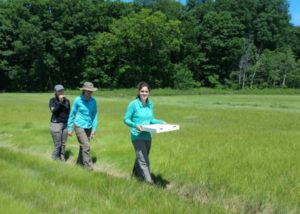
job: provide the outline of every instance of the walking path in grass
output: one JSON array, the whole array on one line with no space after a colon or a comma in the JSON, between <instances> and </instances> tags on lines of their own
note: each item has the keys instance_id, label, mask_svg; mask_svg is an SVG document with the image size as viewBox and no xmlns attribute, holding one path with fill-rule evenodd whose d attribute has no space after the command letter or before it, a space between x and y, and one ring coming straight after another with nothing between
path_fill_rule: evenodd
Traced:
<instances>
[{"instance_id":1,"label":"walking path in grass","mask_svg":"<svg viewBox=\"0 0 300 214\"><path fill-rule=\"evenodd\" d=\"M196 203L206 204L219 206L221 205L227 212L238 213L250 212L251 213L255 212L264 213L273 213L273 205L268 203L268 206L263 206L259 204L252 203L248 201L244 201L238 197L233 198L223 197L216 198L211 196L205 191L196 191L193 189L193 185L179 185L174 182L171 182L164 186L160 184L154 185L154 187L162 187L171 192L186 200ZM130 174L116 170L113 166L107 163L103 163L99 164L94 164L94 169L92 173L102 173L116 178L128 180L131 179ZM48 153L41 153L33 152L28 149L21 149L6 141L4 139L10 136L4 136L3 133L0 137L0 147L3 147L15 152L25 153L29 155L50 160L51 159ZM76 162L75 158L69 158L66 162L66 164L75 166Z\"/></svg>"}]
</instances>

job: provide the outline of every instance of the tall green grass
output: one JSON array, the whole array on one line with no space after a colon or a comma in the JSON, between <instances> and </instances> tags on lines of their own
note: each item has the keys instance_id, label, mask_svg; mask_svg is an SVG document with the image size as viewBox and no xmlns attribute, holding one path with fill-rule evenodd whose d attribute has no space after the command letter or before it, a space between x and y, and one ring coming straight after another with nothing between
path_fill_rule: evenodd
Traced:
<instances>
[{"instance_id":1,"label":"tall green grass","mask_svg":"<svg viewBox=\"0 0 300 214\"><path fill-rule=\"evenodd\" d=\"M191 213L196 212L200 209L207 213L213 211L219 212L218 209L207 206L199 206L190 203L186 200L180 200L179 196L170 193L147 185L143 185L133 180L128 181L110 177L100 173L91 173L83 169L48 160L45 160L41 157L7 149L2 147L0 150L1 154L0 159L1 178L0 183L1 187L0 191L1 213L181 213L186 212Z\"/></svg>"},{"instance_id":2,"label":"tall green grass","mask_svg":"<svg viewBox=\"0 0 300 214\"><path fill-rule=\"evenodd\" d=\"M68 139L67 150L71 154L68 165L57 163L50 160L52 145L49 129L50 114L47 105L52 94L0 94L0 116L1 120L0 135L1 154L9 153L9 155L1 155L1 169L9 175L9 168L13 169L12 175L4 180L1 175L1 186L16 185L19 181L11 177L33 176L38 186L28 183L24 184L24 190L20 186L6 198L7 190L0 194L0 200L8 201L6 209L12 210L16 201L20 200L16 209L26 208L28 203L21 200L23 191L35 192L44 185L51 189L43 197L45 202L36 202L27 209L45 210L47 205L53 203L59 196L51 193L54 189L44 177L50 177L51 172L58 170L58 174L63 173L62 179L67 179L65 186L58 187L65 191L72 185L78 189L78 200L91 190L87 186L93 186L107 196L111 208L104 206L104 211L129 212L136 209L133 204L123 205L123 200L114 198L121 198L131 194L135 195L133 202L140 197L145 197L146 208L137 203L137 211L152 213L154 207L159 211L168 212L201 213L205 212L268 213L298 213L300 209L300 141L300 95L233 95L153 96L156 117L163 119L170 123L178 123L181 127L180 131L154 135L150 158L152 173L171 183L169 189L165 190L140 184L128 179L118 179L98 173L89 173L77 167L72 166L78 151L78 144L74 136ZM95 94L99 109L99 125L96 137L91 143L93 156L97 159L96 166L129 178L134 160L134 153L130 140L129 129L123 123L123 115L129 101L134 98L134 92L131 96L120 97L116 96L106 97ZM112 185L115 194L110 195L103 186L96 187L101 179L116 182ZM92 201L86 209L82 204L76 209L81 210L88 209L87 212L97 212L100 208ZM75 202L68 200L65 206L77 207ZM94 184L85 184L84 180L95 179ZM42 196L37 193L32 196L33 201ZM23 172L22 168L31 168ZM76 96L70 95L71 101ZM65 169L71 172L64 174ZM74 183L77 179L83 182ZM31 156L36 153L40 156ZM44 167L38 167L41 163ZM96 197L90 194L90 198Z\"/></svg>"}]
</instances>

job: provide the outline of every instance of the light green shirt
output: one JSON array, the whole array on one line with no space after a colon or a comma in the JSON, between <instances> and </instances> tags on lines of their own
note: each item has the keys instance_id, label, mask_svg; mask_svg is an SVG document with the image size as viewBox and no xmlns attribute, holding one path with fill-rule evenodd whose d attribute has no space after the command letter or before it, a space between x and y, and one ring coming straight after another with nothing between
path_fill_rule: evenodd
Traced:
<instances>
[{"instance_id":1,"label":"light green shirt","mask_svg":"<svg viewBox=\"0 0 300 214\"><path fill-rule=\"evenodd\" d=\"M130 127L131 127L131 137L132 141L139 140L144 140L151 141L151 134L148 132L144 132L138 131L136 127L139 125L157 124L161 124L166 123L162 120L158 120L154 118L153 108L153 104L149 99L144 107L142 103L139 98L136 98L136 99L130 102L124 117L124 123Z\"/></svg>"},{"instance_id":2,"label":"light green shirt","mask_svg":"<svg viewBox=\"0 0 300 214\"><path fill-rule=\"evenodd\" d=\"M87 102L85 99L83 95L82 95L75 98L74 103L71 110L68 121L68 132L70 132L73 130L73 126L74 124L79 127L84 129L91 128L93 132L96 132L96 130L98 122L98 118L96 101L92 96Z\"/></svg>"}]
</instances>

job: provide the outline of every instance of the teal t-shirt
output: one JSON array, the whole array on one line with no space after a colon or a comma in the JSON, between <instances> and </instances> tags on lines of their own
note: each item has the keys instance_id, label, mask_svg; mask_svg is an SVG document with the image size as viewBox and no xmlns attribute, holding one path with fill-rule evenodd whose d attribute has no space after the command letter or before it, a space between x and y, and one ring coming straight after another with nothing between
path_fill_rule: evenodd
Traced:
<instances>
[{"instance_id":1,"label":"teal t-shirt","mask_svg":"<svg viewBox=\"0 0 300 214\"><path fill-rule=\"evenodd\" d=\"M148 98L148 100L145 106L142 103L139 98L136 98L136 99L130 102L124 117L124 122L127 126L131 127L130 131L131 133L131 137L132 141L140 140L144 140L151 141L151 134L148 132L140 132L142 131L137 130L136 126L139 125L157 124L161 124L166 123L162 120L159 120L154 118L153 108L153 104Z\"/></svg>"},{"instance_id":2,"label":"teal t-shirt","mask_svg":"<svg viewBox=\"0 0 300 214\"><path fill-rule=\"evenodd\" d=\"M68 128L67 128L69 132L73 130L73 126L74 124L81 128L92 128L92 131L95 132L97 127L98 119L96 100L92 97L87 101L85 99L83 95L76 97L73 104L69 117L68 122Z\"/></svg>"}]
</instances>

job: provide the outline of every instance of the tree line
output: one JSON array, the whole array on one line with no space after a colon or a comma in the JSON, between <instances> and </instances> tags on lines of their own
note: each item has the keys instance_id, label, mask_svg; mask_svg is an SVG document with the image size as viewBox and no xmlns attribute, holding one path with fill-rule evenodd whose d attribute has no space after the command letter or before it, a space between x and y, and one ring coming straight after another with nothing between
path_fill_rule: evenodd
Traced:
<instances>
[{"instance_id":1,"label":"tree line","mask_svg":"<svg viewBox=\"0 0 300 214\"><path fill-rule=\"evenodd\" d=\"M250 88L283 87L300 88L300 28L290 23L288 0L190 0L184 5L174 0L136 0L129 2L98 0L0 0L0 91L45 91L51 89L55 83L62 83L68 88L76 88L85 80L92 81L97 87L112 88L122 88L133 87L141 80L149 82L152 87L170 87L174 88L209 87Z\"/></svg>"}]
</instances>

